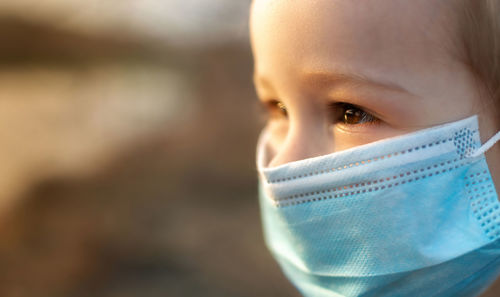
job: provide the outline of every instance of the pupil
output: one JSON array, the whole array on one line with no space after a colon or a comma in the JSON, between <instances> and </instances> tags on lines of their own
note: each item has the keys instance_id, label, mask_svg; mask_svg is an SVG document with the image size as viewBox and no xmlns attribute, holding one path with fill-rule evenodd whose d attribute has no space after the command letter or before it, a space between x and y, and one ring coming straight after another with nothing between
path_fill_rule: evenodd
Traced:
<instances>
[{"instance_id":1,"label":"pupil","mask_svg":"<svg viewBox=\"0 0 500 297\"><path fill-rule=\"evenodd\" d=\"M347 124L355 124L360 122L361 120L361 116L362 116L360 111L355 109L347 109L344 114L344 122Z\"/></svg>"}]
</instances>

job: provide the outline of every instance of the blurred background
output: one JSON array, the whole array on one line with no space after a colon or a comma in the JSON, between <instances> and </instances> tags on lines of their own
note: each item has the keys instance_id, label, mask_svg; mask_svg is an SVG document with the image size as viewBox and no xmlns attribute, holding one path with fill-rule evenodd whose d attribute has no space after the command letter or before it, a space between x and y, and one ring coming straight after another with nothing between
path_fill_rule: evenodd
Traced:
<instances>
[{"instance_id":1,"label":"blurred background","mask_svg":"<svg viewBox=\"0 0 500 297\"><path fill-rule=\"evenodd\" d=\"M248 0L134 0L106 1L46 0L1 0L0 9L0 297L163 296L299 296L282 275L263 244L257 200L254 149L260 125L252 82L252 59L248 39Z\"/></svg>"},{"instance_id":2,"label":"blurred background","mask_svg":"<svg viewBox=\"0 0 500 297\"><path fill-rule=\"evenodd\" d=\"M0 296L5 297L133 297L221 296L240 297L271 296L299 297L298 293L285 279L263 244L257 200L254 149L261 124L252 83L252 60L248 38L248 11L251 0L133 0L107 1L45 0L1 0L0 9Z\"/></svg>"}]
</instances>

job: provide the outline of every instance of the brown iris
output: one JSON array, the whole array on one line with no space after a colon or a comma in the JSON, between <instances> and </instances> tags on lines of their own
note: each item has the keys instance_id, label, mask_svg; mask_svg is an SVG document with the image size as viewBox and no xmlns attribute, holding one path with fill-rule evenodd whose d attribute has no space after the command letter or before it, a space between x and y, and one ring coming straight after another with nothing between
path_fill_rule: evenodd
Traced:
<instances>
[{"instance_id":1,"label":"brown iris","mask_svg":"<svg viewBox=\"0 0 500 297\"><path fill-rule=\"evenodd\" d=\"M356 124L360 123L363 119L363 111L360 110L356 108L349 108L351 109L346 109L344 113L344 123L347 124Z\"/></svg>"}]
</instances>

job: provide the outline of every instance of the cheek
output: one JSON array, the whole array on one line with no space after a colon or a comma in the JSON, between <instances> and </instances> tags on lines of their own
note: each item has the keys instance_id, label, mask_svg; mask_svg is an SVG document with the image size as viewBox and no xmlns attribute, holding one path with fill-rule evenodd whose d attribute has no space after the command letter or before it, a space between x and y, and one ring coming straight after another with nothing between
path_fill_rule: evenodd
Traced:
<instances>
[{"instance_id":1,"label":"cheek","mask_svg":"<svg viewBox=\"0 0 500 297\"><path fill-rule=\"evenodd\" d=\"M323 125L315 127L315 131L311 130L307 134L303 134L301 138L289 134L298 132L290 131L290 121L284 118L282 119L270 119L266 128L270 136L268 145L272 152L276 154L282 151L288 145L300 145L305 146L305 140L312 140L307 143L326 154L341 151L380 140L412 132L412 129L396 129L384 123L360 125L352 125L348 126L339 124L331 124L326 133L315 133L321 130L323 131ZM292 144L286 142L289 137L300 140L301 142ZM321 139L317 137L312 137L320 135Z\"/></svg>"},{"instance_id":2,"label":"cheek","mask_svg":"<svg viewBox=\"0 0 500 297\"><path fill-rule=\"evenodd\" d=\"M355 125L350 125L338 124L331 127L331 132L333 139L334 147L333 151L337 152L358 146L393 137L409 133L418 129L401 129L395 128L384 122L373 122L375 123L370 123Z\"/></svg>"},{"instance_id":3,"label":"cheek","mask_svg":"<svg viewBox=\"0 0 500 297\"><path fill-rule=\"evenodd\" d=\"M267 129L270 137L269 140L269 146L271 150L275 153L281 150L283 147L288 134L289 128L289 124L287 120L283 119L276 120L271 120L267 125Z\"/></svg>"}]
</instances>

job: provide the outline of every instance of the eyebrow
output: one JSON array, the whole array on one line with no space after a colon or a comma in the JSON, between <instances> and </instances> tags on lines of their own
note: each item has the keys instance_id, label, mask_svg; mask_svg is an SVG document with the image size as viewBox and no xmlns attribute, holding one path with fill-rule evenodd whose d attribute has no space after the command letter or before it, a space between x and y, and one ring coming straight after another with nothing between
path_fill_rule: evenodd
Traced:
<instances>
[{"instance_id":1,"label":"eyebrow","mask_svg":"<svg viewBox=\"0 0 500 297\"><path fill-rule=\"evenodd\" d=\"M389 82L384 82L371 79L364 75L351 73L333 72L321 70L316 70L312 71L304 71L301 75L301 80L313 84L337 84L344 83L356 85L368 85L373 87L395 91L404 93L409 94L413 96L413 94L403 87L395 83Z\"/></svg>"},{"instance_id":2,"label":"eyebrow","mask_svg":"<svg viewBox=\"0 0 500 297\"><path fill-rule=\"evenodd\" d=\"M257 87L272 91L274 89L272 85L268 79L265 76L261 75L254 74L253 79L254 83Z\"/></svg>"},{"instance_id":3,"label":"eyebrow","mask_svg":"<svg viewBox=\"0 0 500 297\"><path fill-rule=\"evenodd\" d=\"M323 85L338 84L342 83L355 85L367 85L376 88L395 92L394 91L415 97L417 97L405 88L395 83L389 82L384 82L371 79L364 75L360 74L348 73L335 71L315 70L310 71L302 71L300 79L303 81L312 84L319 84ZM265 90L273 92L274 88L271 82L265 76L255 73L253 79L256 86Z\"/></svg>"}]
</instances>

